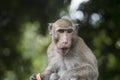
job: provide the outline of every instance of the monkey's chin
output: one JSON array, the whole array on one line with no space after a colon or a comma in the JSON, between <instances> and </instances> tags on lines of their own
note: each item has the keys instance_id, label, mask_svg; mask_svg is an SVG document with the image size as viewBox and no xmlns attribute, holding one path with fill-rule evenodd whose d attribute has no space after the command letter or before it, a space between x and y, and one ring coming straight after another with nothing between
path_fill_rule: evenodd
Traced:
<instances>
[{"instance_id":1,"label":"monkey's chin","mask_svg":"<svg viewBox=\"0 0 120 80\"><path fill-rule=\"evenodd\" d=\"M69 48L60 48L58 51L59 54L63 56L66 56L68 54L69 50Z\"/></svg>"}]
</instances>

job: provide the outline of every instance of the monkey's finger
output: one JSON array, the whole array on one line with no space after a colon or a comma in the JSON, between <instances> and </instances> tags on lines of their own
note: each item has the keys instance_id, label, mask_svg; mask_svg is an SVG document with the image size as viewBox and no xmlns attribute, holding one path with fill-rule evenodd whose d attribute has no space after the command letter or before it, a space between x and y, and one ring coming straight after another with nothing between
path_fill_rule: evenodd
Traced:
<instances>
[{"instance_id":1,"label":"monkey's finger","mask_svg":"<svg viewBox=\"0 0 120 80\"><path fill-rule=\"evenodd\" d=\"M30 76L29 80L36 80L36 75L34 74Z\"/></svg>"},{"instance_id":2,"label":"monkey's finger","mask_svg":"<svg viewBox=\"0 0 120 80\"><path fill-rule=\"evenodd\" d=\"M40 74L39 72L36 76L36 78L37 80L41 80Z\"/></svg>"}]
</instances>

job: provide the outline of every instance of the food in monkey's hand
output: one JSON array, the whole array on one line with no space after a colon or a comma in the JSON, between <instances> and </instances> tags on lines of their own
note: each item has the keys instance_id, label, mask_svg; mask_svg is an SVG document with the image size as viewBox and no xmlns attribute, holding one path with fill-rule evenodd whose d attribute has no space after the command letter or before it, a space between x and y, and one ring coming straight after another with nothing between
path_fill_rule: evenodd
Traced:
<instances>
[{"instance_id":1,"label":"food in monkey's hand","mask_svg":"<svg viewBox=\"0 0 120 80\"><path fill-rule=\"evenodd\" d=\"M41 80L40 74L39 72L36 76L36 80Z\"/></svg>"}]
</instances>

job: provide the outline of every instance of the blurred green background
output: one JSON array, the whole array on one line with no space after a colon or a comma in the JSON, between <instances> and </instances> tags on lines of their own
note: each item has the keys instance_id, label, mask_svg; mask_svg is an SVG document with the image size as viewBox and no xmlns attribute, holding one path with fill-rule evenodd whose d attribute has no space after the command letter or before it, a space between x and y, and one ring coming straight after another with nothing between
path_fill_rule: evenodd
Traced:
<instances>
[{"instance_id":1,"label":"blurred green background","mask_svg":"<svg viewBox=\"0 0 120 80\"><path fill-rule=\"evenodd\" d=\"M92 49L97 58L99 67L99 74L100 72L99 80L120 80L120 0L0 0L0 80L29 80L29 76L34 73L42 72L45 68L47 65L47 58L46 51L49 44L51 40L47 30L47 24L56 20L62 17L71 19L80 24L80 27L78 35L82 37L90 48Z\"/></svg>"}]
</instances>

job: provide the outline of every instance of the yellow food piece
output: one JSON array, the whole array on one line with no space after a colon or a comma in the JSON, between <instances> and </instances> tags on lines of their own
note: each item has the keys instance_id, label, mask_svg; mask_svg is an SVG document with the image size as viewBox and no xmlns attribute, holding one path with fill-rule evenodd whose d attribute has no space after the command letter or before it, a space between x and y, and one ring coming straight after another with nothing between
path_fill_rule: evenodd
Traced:
<instances>
[{"instance_id":1,"label":"yellow food piece","mask_svg":"<svg viewBox=\"0 0 120 80\"><path fill-rule=\"evenodd\" d=\"M36 78L37 80L41 80L40 74L39 72L36 76Z\"/></svg>"}]
</instances>

